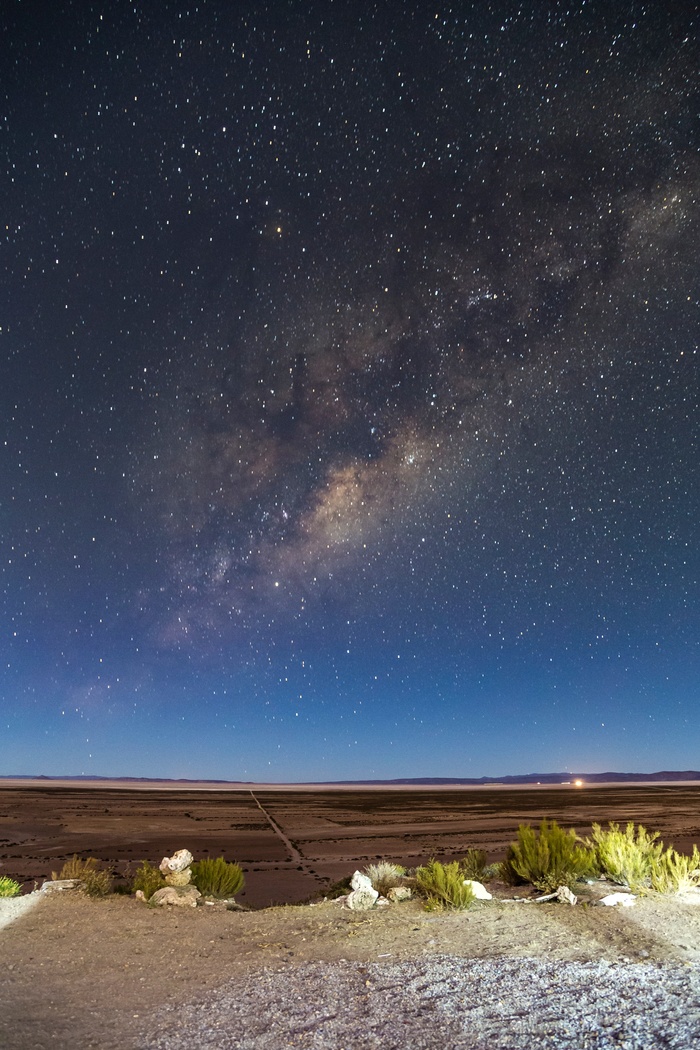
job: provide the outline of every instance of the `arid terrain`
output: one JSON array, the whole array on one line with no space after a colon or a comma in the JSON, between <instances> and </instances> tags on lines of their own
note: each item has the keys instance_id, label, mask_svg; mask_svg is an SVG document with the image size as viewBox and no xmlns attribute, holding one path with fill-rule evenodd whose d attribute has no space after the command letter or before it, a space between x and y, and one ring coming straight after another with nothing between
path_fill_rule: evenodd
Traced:
<instances>
[{"instance_id":1,"label":"arid terrain","mask_svg":"<svg viewBox=\"0 0 700 1050\"><path fill-rule=\"evenodd\" d=\"M660 833L663 841L683 851L700 842L700 783L502 788L306 788L280 787L182 789L171 785L137 786L0 781L0 872L22 882L26 892L58 870L72 854L96 857L119 875L129 874L143 858L154 863L186 846L196 858L221 856L242 864L247 885L239 900L252 908L303 901L323 893L328 884L377 859L388 859L412 868L430 858L459 858L470 848L484 848L492 862L502 859L520 823L537 823L545 816L586 835L593 822L634 821Z\"/></svg>"},{"instance_id":2,"label":"arid terrain","mask_svg":"<svg viewBox=\"0 0 700 1050\"><path fill-rule=\"evenodd\" d=\"M196 855L238 858L246 869L248 911L229 910L224 902L183 909L154 909L126 895L91 901L77 890L34 894L35 904L0 930L4 963L0 994L0 1045L9 1050L72 1050L76 1046L113 1050L188 1050L193 1046L271 1050L283 1047L442 1050L447 1032L452 1047L519 1050L662 1045L683 1050L700 1039L700 904L694 900L646 895L629 908L600 907L598 899L616 886L581 883L578 906L512 900L536 895L531 888L489 883L495 898L458 913L427 913L418 899L354 913L339 900L265 908L269 902L307 900L334 880L382 856L413 866L430 857L459 857L470 847L483 847L494 861L503 855L519 824L549 817L585 833L593 820L641 821L683 850L699 839L700 784L596 788L322 791L266 789L254 791L15 785L0 788L2 873L22 879L28 891L74 853L95 856L120 873L143 857L156 861L184 845Z\"/></svg>"}]
</instances>

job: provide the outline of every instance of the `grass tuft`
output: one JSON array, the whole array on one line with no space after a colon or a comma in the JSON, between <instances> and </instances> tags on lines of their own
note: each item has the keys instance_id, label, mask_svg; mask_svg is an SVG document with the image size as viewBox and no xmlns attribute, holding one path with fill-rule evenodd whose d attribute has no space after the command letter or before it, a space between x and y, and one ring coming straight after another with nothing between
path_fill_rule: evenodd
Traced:
<instances>
[{"instance_id":1,"label":"grass tuft","mask_svg":"<svg viewBox=\"0 0 700 1050\"><path fill-rule=\"evenodd\" d=\"M223 857L214 859L209 857L197 862L192 865L192 881L203 896L209 896L221 899L226 899L232 897L243 889L245 881L241 867L236 863L227 862Z\"/></svg>"},{"instance_id":2,"label":"grass tuft","mask_svg":"<svg viewBox=\"0 0 700 1050\"><path fill-rule=\"evenodd\" d=\"M403 877L406 873L405 868L392 862L382 861L365 867L364 872L369 878L374 889L378 891L380 895L385 896L390 889L400 884Z\"/></svg>"},{"instance_id":3,"label":"grass tuft","mask_svg":"<svg viewBox=\"0 0 700 1050\"><path fill-rule=\"evenodd\" d=\"M21 891L21 884L7 876L0 876L0 898L10 898L20 895Z\"/></svg>"},{"instance_id":4,"label":"grass tuft","mask_svg":"<svg viewBox=\"0 0 700 1050\"><path fill-rule=\"evenodd\" d=\"M529 825L520 825L517 842L511 843L507 863L515 874L545 893L553 892L560 886L564 885L571 888L575 882L591 874L595 868L595 859L590 849L580 841L573 829L566 831L554 821L542 820L538 833Z\"/></svg>"},{"instance_id":5,"label":"grass tuft","mask_svg":"<svg viewBox=\"0 0 700 1050\"><path fill-rule=\"evenodd\" d=\"M444 865L432 858L427 865L417 868L415 874L416 885L419 892L425 899L427 910L455 909L462 910L469 908L475 900L471 887L464 884L465 875L457 860Z\"/></svg>"}]
</instances>

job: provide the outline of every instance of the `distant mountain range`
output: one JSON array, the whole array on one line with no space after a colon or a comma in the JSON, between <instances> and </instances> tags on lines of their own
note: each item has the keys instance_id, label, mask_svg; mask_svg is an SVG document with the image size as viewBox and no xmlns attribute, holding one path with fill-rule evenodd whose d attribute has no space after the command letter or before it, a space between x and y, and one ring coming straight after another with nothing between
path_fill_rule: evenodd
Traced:
<instances>
[{"instance_id":1,"label":"distant mountain range","mask_svg":"<svg viewBox=\"0 0 700 1050\"><path fill-rule=\"evenodd\" d=\"M456 786L549 784L553 785L573 783L580 781L587 784L606 783L685 781L700 781L700 771L695 770L677 771L666 770L652 773L624 773L614 772L592 773L574 773L570 772L518 774L499 777L461 778L434 777L319 782L319 786L326 784L341 786L426 786ZM92 775L45 776L19 775L4 776L0 775L0 779L15 780L114 782L134 784L181 784L185 786L195 784L206 784L232 786L255 787L256 781L196 780L183 778L173 779L142 777L111 777ZM300 782L298 786L313 786L314 782Z\"/></svg>"}]
</instances>

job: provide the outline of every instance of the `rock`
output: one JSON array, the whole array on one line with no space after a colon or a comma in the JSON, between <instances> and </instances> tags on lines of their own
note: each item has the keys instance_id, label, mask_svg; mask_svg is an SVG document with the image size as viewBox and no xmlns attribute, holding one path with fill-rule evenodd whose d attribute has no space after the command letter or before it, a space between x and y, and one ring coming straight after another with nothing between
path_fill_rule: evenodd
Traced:
<instances>
[{"instance_id":1,"label":"rock","mask_svg":"<svg viewBox=\"0 0 700 1050\"><path fill-rule=\"evenodd\" d=\"M492 895L481 882L469 879L464 879L464 885L470 887L475 898L479 900L491 900L493 899Z\"/></svg>"},{"instance_id":2,"label":"rock","mask_svg":"<svg viewBox=\"0 0 700 1050\"><path fill-rule=\"evenodd\" d=\"M373 908L379 895L377 891L370 886L369 888L363 887L353 890L346 898L344 903L352 910L369 910Z\"/></svg>"},{"instance_id":3,"label":"rock","mask_svg":"<svg viewBox=\"0 0 700 1050\"><path fill-rule=\"evenodd\" d=\"M168 905L196 907L197 901L201 894L194 886L189 885L183 887L167 886L155 892L150 899L149 903L160 906Z\"/></svg>"},{"instance_id":4,"label":"rock","mask_svg":"<svg viewBox=\"0 0 700 1050\"><path fill-rule=\"evenodd\" d=\"M186 849L180 849L174 853L172 857L164 857L159 866L161 872L165 874L169 872L179 872L189 868L193 860L192 854Z\"/></svg>"},{"instance_id":5,"label":"rock","mask_svg":"<svg viewBox=\"0 0 700 1050\"><path fill-rule=\"evenodd\" d=\"M352 890L367 889L373 890L373 887L370 878L366 875L356 870L353 875L350 883Z\"/></svg>"},{"instance_id":6,"label":"rock","mask_svg":"<svg viewBox=\"0 0 700 1050\"><path fill-rule=\"evenodd\" d=\"M135 893L135 898L145 903L148 901L143 891L139 889Z\"/></svg>"},{"instance_id":7,"label":"rock","mask_svg":"<svg viewBox=\"0 0 700 1050\"><path fill-rule=\"evenodd\" d=\"M177 870L168 872L165 876L165 880L168 885L178 887L182 887L186 886L190 883L192 872L190 866L180 871Z\"/></svg>"},{"instance_id":8,"label":"rock","mask_svg":"<svg viewBox=\"0 0 700 1050\"><path fill-rule=\"evenodd\" d=\"M395 902L399 902L411 899L412 895L412 892L410 888L406 886L396 886L389 889L386 896L389 901Z\"/></svg>"},{"instance_id":9,"label":"rock","mask_svg":"<svg viewBox=\"0 0 700 1050\"><path fill-rule=\"evenodd\" d=\"M634 905L637 897L633 894L624 892L615 892L600 899L598 903L605 906L614 906L619 905L627 907Z\"/></svg>"},{"instance_id":10,"label":"rock","mask_svg":"<svg viewBox=\"0 0 700 1050\"><path fill-rule=\"evenodd\" d=\"M77 879L58 879L56 880L48 880L43 883L41 887L41 892L46 893L52 893L77 888L81 881Z\"/></svg>"},{"instance_id":11,"label":"rock","mask_svg":"<svg viewBox=\"0 0 700 1050\"><path fill-rule=\"evenodd\" d=\"M556 892L556 899L562 903L567 903L571 905L577 905L577 897L568 886L559 886Z\"/></svg>"}]
</instances>

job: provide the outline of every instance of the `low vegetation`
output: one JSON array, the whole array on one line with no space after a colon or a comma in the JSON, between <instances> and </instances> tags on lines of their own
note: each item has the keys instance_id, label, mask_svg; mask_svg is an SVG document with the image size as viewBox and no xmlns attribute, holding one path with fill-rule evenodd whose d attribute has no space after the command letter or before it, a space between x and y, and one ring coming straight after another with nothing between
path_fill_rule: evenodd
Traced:
<instances>
[{"instance_id":1,"label":"low vegetation","mask_svg":"<svg viewBox=\"0 0 700 1050\"><path fill-rule=\"evenodd\" d=\"M21 893L21 884L7 876L0 876L0 898L9 898L17 896Z\"/></svg>"},{"instance_id":2,"label":"low vegetation","mask_svg":"<svg viewBox=\"0 0 700 1050\"><path fill-rule=\"evenodd\" d=\"M58 874L52 871L52 880L58 880L70 879L77 880L80 884L80 888L89 896L95 898L106 897L112 890L112 880L109 871L100 867L100 862L94 857L83 859L74 854L72 858L65 862Z\"/></svg>"},{"instance_id":3,"label":"low vegetation","mask_svg":"<svg viewBox=\"0 0 700 1050\"><path fill-rule=\"evenodd\" d=\"M374 889L377 890L380 895L385 896L391 888L395 887L401 884L407 870L400 865L386 861L382 861L375 864L371 864L364 868L364 872L370 880Z\"/></svg>"},{"instance_id":4,"label":"low vegetation","mask_svg":"<svg viewBox=\"0 0 700 1050\"><path fill-rule=\"evenodd\" d=\"M192 881L202 895L223 899L227 899L242 891L245 883L244 875L240 865L226 861L222 856L215 859L207 858L192 864Z\"/></svg>"},{"instance_id":5,"label":"low vegetation","mask_svg":"<svg viewBox=\"0 0 700 1050\"><path fill-rule=\"evenodd\" d=\"M592 851L578 837L573 829L565 830L554 821L542 820L538 833L530 824L519 826L517 841L511 844L507 862L515 874L545 893L553 892L560 886L572 887L576 882L595 872L595 859Z\"/></svg>"},{"instance_id":6,"label":"low vegetation","mask_svg":"<svg viewBox=\"0 0 700 1050\"><path fill-rule=\"evenodd\" d=\"M470 886L465 884L465 875L458 861L444 864L433 859L427 865L417 868L415 872L416 889L425 898L426 908L430 910L452 909L461 910L469 908L474 902L475 896Z\"/></svg>"},{"instance_id":7,"label":"low vegetation","mask_svg":"<svg viewBox=\"0 0 700 1050\"><path fill-rule=\"evenodd\" d=\"M148 902L156 891L166 886L165 878L159 869L146 860L142 860L135 873L132 881L131 888L133 892L141 891Z\"/></svg>"},{"instance_id":8,"label":"low vegetation","mask_svg":"<svg viewBox=\"0 0 700 1050\"><path fill-rule=\"evenodd\" d=\"M695 844L691 856L678 853L672 846L651 861L650 879L652 890L665 894L686 892L700 887L700 852Z\"/></svg>"},{"instance_id":9,"label":"low vegetation","mask_svg":"<svg viewBox=\"0 0 700 1050\"><path fill-rule=\"evenodd\" d=\"M592 824L592 836L586 843L593 851L598 871L607 879L625 887L635 893L651 885L652 870L659 864L664 845L658 841L659 836L657 832L651 834L641 825L636 826L630 821L623 832L616 822L610 822L606 830L596 823Z\"/></svg>"}]
</instances>

